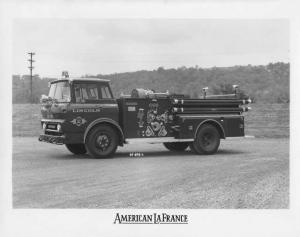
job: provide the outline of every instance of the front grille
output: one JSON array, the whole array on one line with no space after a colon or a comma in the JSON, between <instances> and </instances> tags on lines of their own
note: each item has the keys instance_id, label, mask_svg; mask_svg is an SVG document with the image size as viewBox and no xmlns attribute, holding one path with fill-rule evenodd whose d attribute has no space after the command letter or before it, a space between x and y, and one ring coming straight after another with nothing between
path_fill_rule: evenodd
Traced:
<instances>
[{"instance_id":1,"label":"front grille","mask_svg":"<svg viewBox=\"0 0 300 237\"><path fill-rule=\"evenodd\" d=\"M57 130L57 124L53 124L49 123L46 125L46 129Z\"/></svg>"}]
</instances>

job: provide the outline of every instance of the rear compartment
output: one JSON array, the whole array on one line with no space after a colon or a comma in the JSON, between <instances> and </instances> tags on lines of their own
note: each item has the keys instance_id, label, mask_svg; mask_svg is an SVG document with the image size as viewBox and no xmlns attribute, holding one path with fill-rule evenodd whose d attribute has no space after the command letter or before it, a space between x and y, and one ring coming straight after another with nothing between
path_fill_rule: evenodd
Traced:
<instances>
[{"instance_id":1,"label":"rear compartment","mask_svg":"<svg viewBox=\"0 0 300 237\"><path fill-rule=\"evenodd\" d=\"M186 139L193 138L199 126L205 121L214 121L215 124L220 127L221 137L223 138L231 136L244 136L244 121L242 113L249 109L243 106L251 102L250 101L231 98L223 99L194 99L172 96L161 95L153 96L151 97L143 96L147 98L136 98L126 97L118 99L118 103L120 111L120 124L126 138L142 138L165 137L171 137L179 139Z\"/></svg>"},{"instance_id":2,"label":"rear compartment","mask_svg":"<svg viewBox=\"0 0 300 237\"><path fill-rule=\"evenodd\" d=\"M170 98L120 98L118 100L120 116L120 124L123 129L124 135L127 138L134 138L167 137L174 137L174 130L171 128L174 124L174 116L172 110L172 106Z\"/></svg>"}]
</instances>

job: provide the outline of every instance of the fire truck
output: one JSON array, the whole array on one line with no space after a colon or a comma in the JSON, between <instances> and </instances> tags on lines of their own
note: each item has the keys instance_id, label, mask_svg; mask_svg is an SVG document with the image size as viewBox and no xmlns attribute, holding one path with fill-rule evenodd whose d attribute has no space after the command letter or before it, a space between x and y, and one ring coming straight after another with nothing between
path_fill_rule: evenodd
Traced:
<instances>
[{"instance_id":1,"label":"fire truck","mask_svg":"<svg viewBox=\"0 0 300 237\"><path fill-rule=\"evenodd\" d=\"M243 113L249 110L250 98L239 98L238 86L234 85L232 94L220 95L207 95L208 88L204 88L201 98L191 98L187 95L164 93L158 93L152 90L139 89L133 89L130 95L122 95L115 100L108 80L92 78L63 78L50 82L49 94L41 96L41 111L42 117L41 122L42 132L39 137L39 141L66 146L69 151L77 155L86 153L95 158L101 158L112 157L119 146L135 142L162 143L169 151L183 152L189 147L193 153L210 155L216 153L220 144L220 139L225 139L229 137L243 137L245 128Z\"/></svg>"}]
</instances>

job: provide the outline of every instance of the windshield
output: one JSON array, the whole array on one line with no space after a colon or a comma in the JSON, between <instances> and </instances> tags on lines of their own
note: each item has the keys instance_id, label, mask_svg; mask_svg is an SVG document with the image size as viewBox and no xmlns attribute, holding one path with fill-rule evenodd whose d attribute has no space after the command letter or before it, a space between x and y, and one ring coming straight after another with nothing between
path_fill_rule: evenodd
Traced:
<instances>
[{"instance_id":1,"label":"windshield","mask_svg":"<svg viewBox=\"0 0 300 237\"><path fill-rule=\"evenodd\" d=\"M68 81L61 81L63 82L52 83L50 87L49 94L48 96L52 99L58 100L56 101L59 102L70 102L70 86Z\"/></svg>"}]
</instances>

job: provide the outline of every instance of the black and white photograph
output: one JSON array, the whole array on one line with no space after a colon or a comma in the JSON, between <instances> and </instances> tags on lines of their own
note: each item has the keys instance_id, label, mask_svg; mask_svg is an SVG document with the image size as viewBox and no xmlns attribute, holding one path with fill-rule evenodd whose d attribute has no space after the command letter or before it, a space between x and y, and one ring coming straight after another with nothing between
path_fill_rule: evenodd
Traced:
<instances>
[{"instance_id":1,"label":"black and white photograph","mask_svg":"<svg viewBox=\"0 0 300 237\"><path fill-rule=\"evenodd\" d=\"M136 14L138 8L128 10L124 16L113 12L115 5L107 6L107 15L95 16L96 8L88 15L88 2L79 12L80 5L65 2L62 9L70 9L71 14L50 13L40 6L41 10L31 17L25 11L31 4L19 8L20 16L9 17L9 49L10 71L5 79L8 86L10 121L4 127L7 146L10 150L10 157L3 154L5 169L2 176L9 177L3 203L9 203L3 216L4 236L39 236L50 230L45 236L124 236L155 235L194 236L194 231L205 224L203 236L221 235L224 227L224 236L241 236L243 225L250 229L247 223L259 226L247 232L246 236L298 236L300 229L295 225L297 218L297 185L294 174L297 163L295 149L298 127L294 123L297 110L295 92L298 88L292 79L297 74L292 71L297 62L295 35L295 20L263 10L267 16L243 17L241 11L236 18L213 14L209 17L198 16L192 8L190 17L184 5L180 14L180 3L164 16L147 17L144 13ZM209 231L215 219L221 227ZM157 225L158 235L152 227L147 233L148 224ZM242 223L236 230L230 219ZM12 228L15 223L26 230ZM31 229L36 221L41 226ZM107 234L116 229L118 235ZM276 5L273 10L276 14L280 10ZM147 7L145 3L141 8L145 12Z\"/></svg>"},{"instance_id":2,"label":"black and white photograph","mask_svg":"<svg viewBox=\"0 0 300 237\"><path fill-rule=\"evenodd\" d=\"M14 22L13 65L15 72L13 76L13 162L12 168L13 194L13 207L18 208L226 208L289 208L289 24L287 20L166 19L60 20L51 19L43 20L19 19Z\"/></svg>"}]
</instances>

